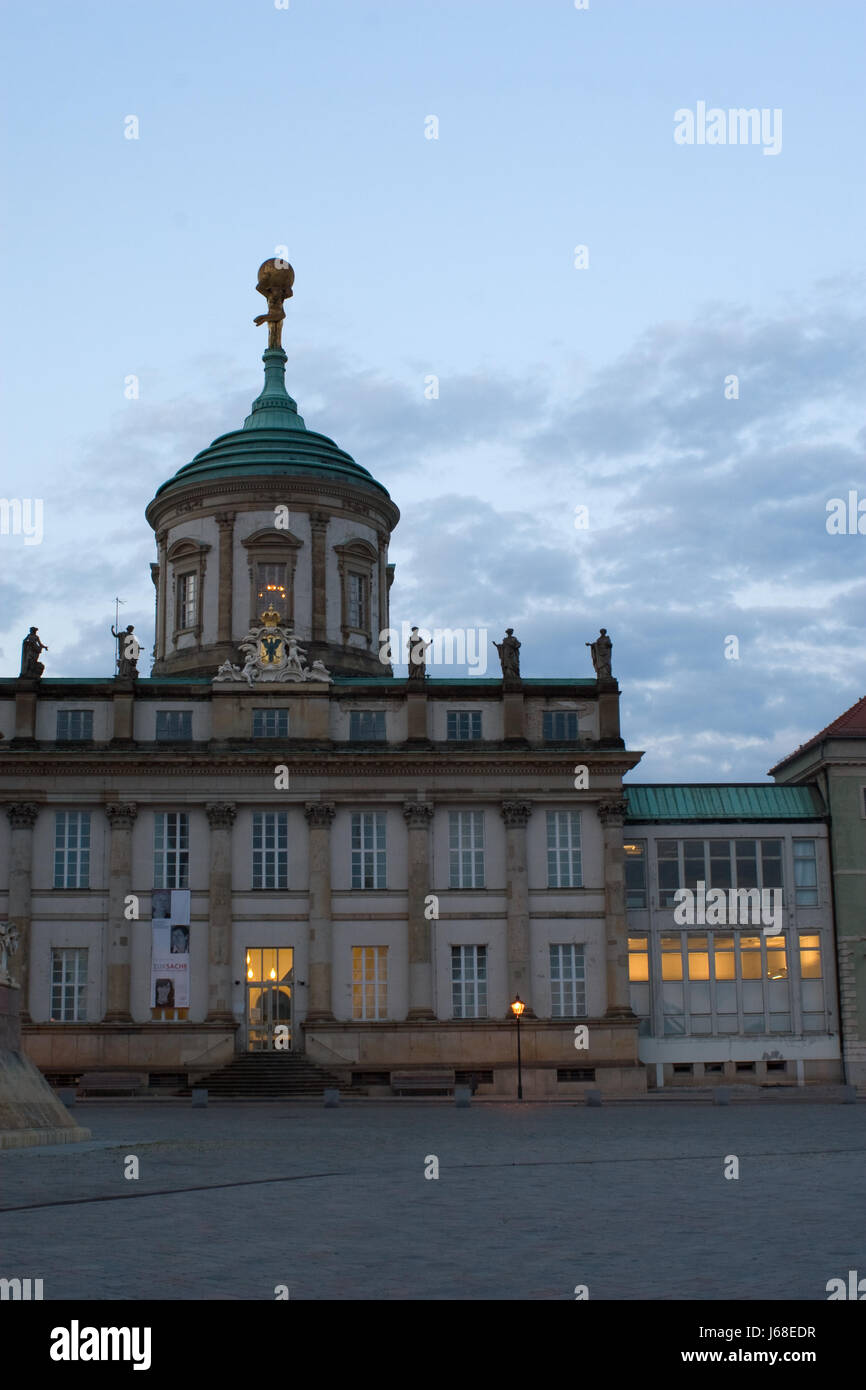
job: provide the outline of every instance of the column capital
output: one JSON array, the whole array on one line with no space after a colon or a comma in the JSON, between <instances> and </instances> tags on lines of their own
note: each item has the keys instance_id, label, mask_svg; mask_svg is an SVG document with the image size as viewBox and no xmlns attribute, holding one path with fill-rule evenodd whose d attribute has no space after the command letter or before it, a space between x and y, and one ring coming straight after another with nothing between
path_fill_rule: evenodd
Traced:
<instances>
[{"instance_id":1,"label":"column capital","mask_svg":"<svg viewBox=\"0 0 866 1390\"><path fill-rule=\"evenodd\" d=\"M508 800L501 803L500 809L507 828L525 827L533 809L532 803L527 801Z\"/></svg>"},{"instance_id":2,"label":"column capital","mask_svg":"<svg viewBox=\"0 0 866 1390\"><path fill-rule=\"evenodd\" d=\"M235 513L231 511L223 511L215 513L215 519L220 529L232 529L235 518Z\"/></svg>"},{"instance_id":3,"label":"column capital","mask_svg":"<svg viewBox=\"0 0 866 1390\"><path fill-rule=\"evenodd\" d=\"M426 829L432 821L434 814L434 808L433 803L417 801L408 801L403 804L402 812L408 828L421 828Z\"/></svg>"},{"instance_id":4,"label":"column capital","mask_svg":"<svg viewBox=\"0 0 866 1390\"><path fill-rule=\"evenodd\" d=\"M628 800L622 799L605 801L598 804L597 809L599 818L603 826L621 826L628 813L629 807Z\"/></svg>"},{"instance_id":5,"label":"column capital","mask_svg":"<svg viewBox=\"0 0 866 1390\"><path fill-rule=\"evenodd\" d=\"M112 828L131 828L132 824L137 817L138 810L136 802L110 802L103 807Z\"/></svg>"},{"instance_id":6,"label":"column capital","mask_svg":"<svg viewBox=\"0 0 866 1390\"><path fill-rule=\"evenodd\" d=\"M328 513L318 511L310 512L310 525L312 533L324 534L331 519Z\"/></svg>"},{"instance_id":7,"label":"column capital","mask_svg":"<svg viewBox=\"0 0 866 1390\"><path fill-rule=\"evenodd\" d=\"M205 809L208 821L211 828L231 827L234 823L237 813L237 808L234 803L226 802L207 803Z\"/></svg>"},{"instance_id":8,"label":"column capital","mask_svg":"<svg viewBox=\"0 0 866 1390\"><path fill-rule=\"evenodd\" d=\"M333 803L314 802L304 804L304 814L310 828L329 828L335 817L336 809Z\"/></svg>"},{"instance_id":9,"label":"column capital","mask_svg":"<svg viewBox=\"0 0 866 1390\"><path fill-rule=\"evenodd\" d=\"M30 802L20 802L7 805L6 810L12 829L26 828L31 830L34 826L40 809L39 804Z\"/></svg>"}]
</instances>

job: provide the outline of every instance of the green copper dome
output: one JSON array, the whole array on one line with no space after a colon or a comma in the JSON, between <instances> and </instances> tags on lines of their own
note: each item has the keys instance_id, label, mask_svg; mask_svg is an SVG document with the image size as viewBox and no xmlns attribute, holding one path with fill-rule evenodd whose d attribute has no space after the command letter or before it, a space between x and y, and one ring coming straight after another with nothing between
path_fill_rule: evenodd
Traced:
<instances>
[{"instance_id":1,"label":"green copper dome","mask_svg":"<svg viewBox=\"0 0 866 1390\"><path fill-rule=\"evenodd\" d=\"M285 386L286 355L282 347L270 347L264 352L265 374L264 385L241 429L220 436L157 490L156 498L170 489L203 480L274 474L279 475L338 478L373 489L388 498L388 491L327 436L308 430Z\"/></svg>"}]
</instances>

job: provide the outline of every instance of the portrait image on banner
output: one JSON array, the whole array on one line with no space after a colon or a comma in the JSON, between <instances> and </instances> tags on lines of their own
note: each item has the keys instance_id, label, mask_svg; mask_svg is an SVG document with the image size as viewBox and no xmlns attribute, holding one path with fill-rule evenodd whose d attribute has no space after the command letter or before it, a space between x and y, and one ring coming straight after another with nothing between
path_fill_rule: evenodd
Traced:
<instances>
[{"instance_id":1,"label":"portrait image on banner","mask_svg":"<svg viewBox=\"0 0 866 1390\"><path fill-rule=\"evenodd\" d=\"M190 890L156 889L152 895L152 939L151 1008L188 1008L190 1000Z\"/></svg>"}]
</instances>

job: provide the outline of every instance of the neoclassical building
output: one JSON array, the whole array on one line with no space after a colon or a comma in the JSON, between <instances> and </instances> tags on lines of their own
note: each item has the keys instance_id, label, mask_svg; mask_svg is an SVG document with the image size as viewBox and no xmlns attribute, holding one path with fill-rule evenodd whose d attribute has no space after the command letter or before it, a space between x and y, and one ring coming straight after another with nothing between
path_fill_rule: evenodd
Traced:
<instances>
[{"instance_id":1,"label":"neoclassical building","mask_svg":"<svg viewBox=\"0 0 866 1390\"><path fill-rule=\"evenodd\" d=\"M569 679L521 679L513 645L503 676L444 680L418 658L406 679L395 678L381 636L390 626L388 544L400 514L385 488L328 438L308 430L285 386L277 313L269 297L265 384L242 428L219 438L160 487L145 511L156 537L154 663L146 678L122 639L114 677L61 679L42 674L34 652L0 686L0 796L0 913L19 927L24 1045L49 1077L125 1068L169 1084L208 1075L241 1052L304 1054L346 1083L387 1088L393 1071L438 1068L475 1075L482 1093L513 1095L516 1065L513 999L525 1002L521 1037L525 1094L574 1095L591 1082L603 1089L642 1090L646 1074L638 1056L638 1019L630 1008L624 878L622 779L642 755L626 751L620 732L618 685L602 659L595 675Z\"/></svg>"},{"instance_id":2,"label":"neoclassical building","mask_svg":"<svg viewBox=\"0 0 866 1390\"><path fill-rule=\"evenodd\" d=\"M520 676L519 642L508 633L499 646L503 675L442 679L415 647L406 679L392 675L389 546L399 513L384 486L327 437L308 430L285 386L280 329L291 269L271 261L259 273L268 304L264 386L242 427L217 439L160 487L145 512L156 537L154 662L149 677L138 672L135 635L120 634L115 675L62 680L43 673L36 633L25 639L22 672L0 680L0 920L15 923L21 944L11 966L20 986L24 1048L51 1079L130 1071L154 1088L177 1089L244 1063L245 1082L281 1063L288 1087L301 1060L372 1096L425 1074L476 1083L480 1096L517 1093L515 998L525 1005L520 1027L524 1095L573 1097L592 1087L612 1093L730 1080L793 1085L841 1078L827 800L810 780L814 756L785 765L793 787L649 787L623 783L643 754L626 750L604 629L591 650L594 673L561 680ZM776 925L678 923L675 891L700 887L782 894Z\"/></svg>"}]
</instances>

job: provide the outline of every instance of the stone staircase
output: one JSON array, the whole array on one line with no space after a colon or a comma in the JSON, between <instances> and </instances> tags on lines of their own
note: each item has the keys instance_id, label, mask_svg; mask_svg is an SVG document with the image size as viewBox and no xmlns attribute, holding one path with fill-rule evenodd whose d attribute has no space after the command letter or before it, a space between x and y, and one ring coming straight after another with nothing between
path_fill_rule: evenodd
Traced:
<instances>
[{"instance_id":1,"label":"stone staircase","mask_svg":"<svg viewBox=\"0 0 866 1390\"><path fill-rule=\"evenodd\" d=\"M228 1065L195 1081L195 1086L207 1089L210 1098L287 1099L320 1098L326 1088L342 1089L333 1074L317 1066L300 1053L250 1052L237 1055ZM192 1089L188 1086L178 1094L190 1095Z\"/></svg>"}]
</instances>

